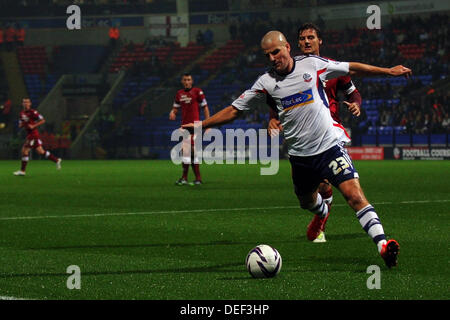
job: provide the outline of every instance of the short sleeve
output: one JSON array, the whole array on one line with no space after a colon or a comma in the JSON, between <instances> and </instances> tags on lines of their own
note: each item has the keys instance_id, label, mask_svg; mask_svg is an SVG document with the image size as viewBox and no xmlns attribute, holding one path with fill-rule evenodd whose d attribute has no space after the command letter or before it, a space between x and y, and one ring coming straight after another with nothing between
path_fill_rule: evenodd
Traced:
<instances>
[{"instance_id":1,"label":"short sleeve","mask_svg":"<svg viewBox=\"0 0 450 320\"><path fill-rule=\"evenodd\" d=\"M331 60L324 58L316 56L310 56L314 61L317 69L320 74L321 80L326 80L348 75L349 71L349 62L343 62Z\"/></svg>"},{"instance_id":2,"label":"short sleeve","mask_svg":"<svg viewBox=\"0 0 450 320\"><path fill-rule=\"evenodd\" d=\"M244 111L250 110L256 108L258 105L265 104L267 99L267 92L264 88L259 78L253 85L251 88L243 92L236 100L232 102L232 106L239 110Z\"/></svg>"}]
</instances>

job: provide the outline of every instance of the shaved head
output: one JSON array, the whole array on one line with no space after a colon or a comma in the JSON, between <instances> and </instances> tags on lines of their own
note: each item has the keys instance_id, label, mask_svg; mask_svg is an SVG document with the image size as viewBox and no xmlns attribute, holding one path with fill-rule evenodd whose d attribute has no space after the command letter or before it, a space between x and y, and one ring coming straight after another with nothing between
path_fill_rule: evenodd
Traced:
<instances>
[{"instance_id":1,"label":"shaved head","mask_svg":"<svg viewBox=\"0 0 450 320\"><path fill-rule=\"evenodd\" d=\"M289 73L293 66L293 60L290 55L291 48L285 36L279 31L270 31L265 34L261 41L261 48L274 70L280 74L285 74Z\"/></svg>"},{"instance_id":2,"label":"shaved head","mask_svg":"<svg viewBox=\"0 0 450 320\"><path fill-rule=\"evenodd\" d=\"M285 45L287 42L286 38L282 32L278 31L269 31L269 32L265 34L261 41L261 47L263 48L272 45L277 45L275 46L281 45Z\"/></svg>"}]
</instances>

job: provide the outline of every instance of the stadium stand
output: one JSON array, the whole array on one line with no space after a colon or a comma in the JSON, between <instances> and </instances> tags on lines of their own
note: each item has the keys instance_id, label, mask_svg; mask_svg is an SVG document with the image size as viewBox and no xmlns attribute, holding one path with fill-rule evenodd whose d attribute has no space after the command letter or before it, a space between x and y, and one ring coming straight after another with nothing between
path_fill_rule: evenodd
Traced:
<instances>
[{"instance_id":1,"label":"stadium stand","mask_svg":"<svg viewBox=\"0 0 450 320\"><path fill-rule=\"evenodd\" d=\"M58 74L97 73L107 52L107 47L98 45L87 45L69 46L58 46L53 48L53 57L52 72Z\"/></svg>"},{"instance_id":2,"label":"stadium stand","mask_svg":"<svg viewBox=\"0 0 450 320\"><path fill-rule=\"evenodd\" d=\"M135 110L124 110L123 106L142 94L172 78L173 88L180 84L177 76L188 64L197 86L201 86L205 92L211 112L215 113L230 103L244 90L251 86L256 77L265 70L267 64L259 49L259 40L262 34L273 29L282 30L291 42L293 54L297 54L297 29L304 21L288 18L275 20L257 18L250 23L246 18L239 22L234 19L229 41L206 44L201 41L191 42L184 48L177 43L150 37L140 43L122 42L113 56L106 46L64 46L52 48L41 46L28 46L16 48L29 96L38 104L51 89L61 73L97 72L106 55L112 55L103 72L115 73L126 70L126 80L113 102L113 111L116 119L131 119L129 123L121 123L123 128L112 127L107 136L118 135L129 146L150 146L163 149L168 147L167 136L179 124L167 120L165 115L150 116L151 112L140 113ZM403 143L424 142L423 138L415 138L414 135L440 135L448 133L448 126L444 122L448 117L448 91L442 89L448 81L449 44L448 29L440 27L448 25L448 15L434 13L422 16L393 16L383 24L383 32L347 26L338 30L328 26L320 18L316 23L322 26L324 44L321 49L321 55L343 61L360 61L374 65L403 64L413 69L415 75L409 79L381 77L353 79L363 98L362 115L358 118L351 117L343 107L341 117L354 136L360 136L354 143ZM108 1L108 5L98 6L87 2L83 7L83 13L89 14L107 9L111 13L133 11L143 13L155 4L159 9L165 6L166 13L175 12L175 1L168 1L163 5L158 1L135 1L131 4L124 5L114 1ZM261 109L230 125L230 128L257 128L266 126L268 118L267 109ZM252 9L254 2L223 1L214 11ZM259 7L284 8L306 5L301 1L265 1L258 1ZM190 13L208 12L210 3L202 0L191 0L189 8ZM48 16L56 15L67 4L63 1L54 1L55 5L47 7ZM26 4L25 11L40 5L37 1ZM321 0L316 4L329 5L335 1ZM9 6L25 9L22 4L11 2ZM209 56L195 61L207 51ZM153 102L149 100L147 110L151 110ZM442 136L432 138L442 143ZM351 3L356 1L344 0L338 3ZM129 138L124 137L128 132L132 132ZM46 54L53 49L55 54Z\"/></svg>"}]
</instances>

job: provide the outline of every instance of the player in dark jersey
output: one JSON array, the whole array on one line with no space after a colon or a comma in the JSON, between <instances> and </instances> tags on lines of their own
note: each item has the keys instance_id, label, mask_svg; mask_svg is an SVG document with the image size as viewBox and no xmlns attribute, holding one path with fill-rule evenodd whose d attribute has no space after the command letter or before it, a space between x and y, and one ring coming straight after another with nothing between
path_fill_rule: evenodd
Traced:
<instances>
[{"instance_id":1,"label":"player in dark jersey","mask_svg":"<svg viewBox=\"0 0 450 320\"><path fill-rule=\"evenodd\" d=\"M20 113L19 120L19 127L23 128L27 131L27 135L26 140L22 148L22 154L21 169L13 173L14 175L19 176L25 176L26 172L26 168L29 160L29 153L31 149L35 149L38 154L43 155L48 159L56 163L56 167L59 171L61 168L61 163L62 159L56 157L48 151L44 150L42 146L42 141L40 140L40 136L37 127L45 123L45 120L41 114L36 110L31 108L32 103L29 98L23 98L22 103L23 109Z\"/></svg>"},{"instance_id":2,"label":"player in dark jersey","mask_svg":"<svg viewBox=\"0 0 450 320\"><path fill-rule=\"evenodd\" d=\"M347 99L343 103L347 105L349 111L355 116L359 116L362 99L360 94L351 80L350 76L340 76L340 77L324 81L318 85L322 85L327 97L323 104L329 107L330 113L333 119L336 123L334 125L342 130L341 134L344 138L349 136L341 124L342 122L339 116L339 102L337 98L337 91L343 91ZM322 44L322 39L320 29L315 25L311 23L305 23L298 29L298 46L303 55L313 55L320 56L320 47ZM327 219L319 226L317 220L316 215L308 226L307 236L309 240L316 242L326 242L324 231ZM328 181L325 181L319 185L319 192L325 202L331 206L332 200L332 188ZM280 123L275 114L271 111L269 126L269 130L274 129L282 130ZM321 231L318 236L316 230L320 226Z\"/></svg>"},{"instance_id":3,"label":"player in dark jersey","mask_svg":"<svg viewBox=\"0 0 450 320\"><path fill-rule=\"evenodd\" d=\"M189 74L183 74L181 81L183 88L176 93L173 106L169 116L169 120L176 120L177 113L181 109L182 124L192 123L196 121L200 121L200 108L203 109L205 119L210 118L209 110L205 96L201 89L193 86L193 77ZM202 185L202 180L199 168L199 161L196 155L195 156L194 143L195 135L189 135L189 138L183 141L183 157L182 164L183 170L182 177L175 183L178 185L183 185L188 184L187 180L189 168L189 164L191 164L195 175L195 179L192 185ZM191 154L190 150L194 150Z\"/></svg>"}]
</instances>

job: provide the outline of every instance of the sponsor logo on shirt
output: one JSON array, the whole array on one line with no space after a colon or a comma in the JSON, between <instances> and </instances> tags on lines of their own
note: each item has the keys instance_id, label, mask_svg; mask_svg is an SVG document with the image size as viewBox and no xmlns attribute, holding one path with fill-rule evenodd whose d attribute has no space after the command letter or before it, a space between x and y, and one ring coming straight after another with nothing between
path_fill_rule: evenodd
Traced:
<instances>
[{"instance_id":1,"label":"sponsor logo on shirt","mask_svg":"<svg viewBox=\"0 0 450 320\"><path fill-rule=\"evenodd\" d=\"M281 103L283 108L283 110L288 110L303 106L314 102L312 91L312 89L303 92L299 92L293 95L288 96L281 99Z\"/></svg>"},{"instance_id":2,"label":"sponsor logo on shirt","mask_svg":"<svg viewBox=\"0 0 450 320\"><path fill-rule=\"evenodd\" d=\"M310 82L312 80L312 76L310 74L306 73L304 75L303 73L303 78L305 82Z\"/></svg>"},{"instance_id":3,"label":"sponsor logo on shirt","mask_svg":"<svg viewBox=\"0 0 450 320\"><path fill-rule=\"evenodd\" d=\"M190 104L192 99L190 96L185 95L181 95L180 100L180 102L187 103L185 104Z\"/></svg>"}]
</instances>

